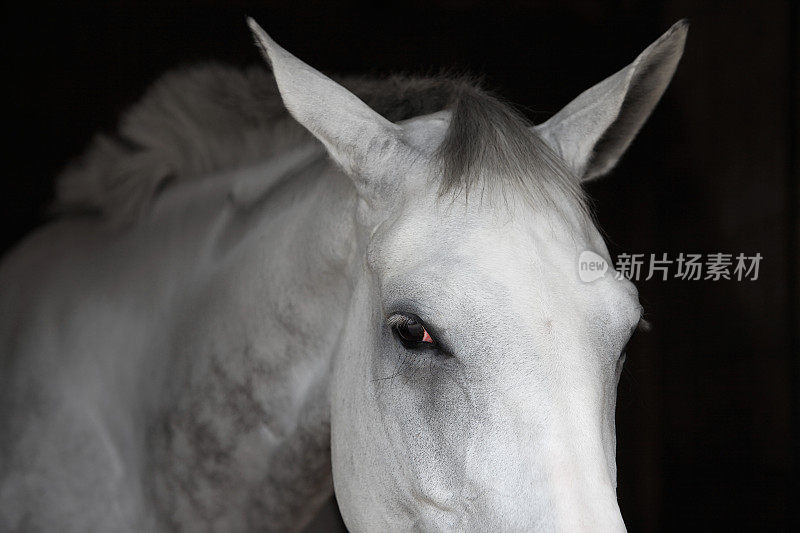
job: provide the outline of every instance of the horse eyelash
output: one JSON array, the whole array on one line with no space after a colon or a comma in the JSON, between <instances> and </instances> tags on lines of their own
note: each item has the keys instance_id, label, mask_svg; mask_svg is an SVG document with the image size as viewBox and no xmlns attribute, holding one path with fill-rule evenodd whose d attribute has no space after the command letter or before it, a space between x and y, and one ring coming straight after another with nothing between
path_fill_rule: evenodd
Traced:
<instances>
[{"instance_id":1,"label":"horse eyelash","mask_svg":"<svg viewBox=\"0 0 800 533\"><path fill-rule=\"evenodd\" d=\"M388 325L393 328L401 326L401 325L406 323L411 319L408 315L400 313L396 313L392 315L386 320ZM425 325L420 319L420 323L425 327Z\"/></svg>"},{"instance_id":2,"label":"horse eyelash","mask_svg":"<svg viewBox=\"0 0 800 533\"><path fill-rule=\"evenodd\" d=\"M391 327L396 327L408 321L408 317L404 315L400 314L394 314L387 318L387 324Z\"/></svg>"}]
</instances>

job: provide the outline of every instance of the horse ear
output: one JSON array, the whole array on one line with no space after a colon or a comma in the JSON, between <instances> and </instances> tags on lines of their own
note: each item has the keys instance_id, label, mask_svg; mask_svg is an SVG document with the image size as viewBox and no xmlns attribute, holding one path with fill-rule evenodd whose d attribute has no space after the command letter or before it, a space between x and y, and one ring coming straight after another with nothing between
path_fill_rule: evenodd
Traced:
<instances>
[{"instance_id":1,"label":"horse ear","mask_svg":"<svg viewBox=\"0 0 800 533\"><path fill-rule=\"evenodd\" d=\"M247 22L264 57L271 66L282 99L287 109L296 120L320 140L332 157L353 180L360 194L367 199L377 194L387 161L401 144L401 127L387 120L346 89L318 71L304 63L275 43L251 17Z\"/></svg>"},{"instance_id":2,"label":"horse ear","mask_svg":"<svg viewBox=\"0 0 800 533\"><path fill-rule=\"evenodd\" d=\"M580 179L589 180L602 176L611 170L625 151L663 94L673 75L683 51L689 23L685 19L676 23L663 35L648 47L628 66L581 94L546 122L533 128L566 162Z\"/></svg>"}]
</instances>

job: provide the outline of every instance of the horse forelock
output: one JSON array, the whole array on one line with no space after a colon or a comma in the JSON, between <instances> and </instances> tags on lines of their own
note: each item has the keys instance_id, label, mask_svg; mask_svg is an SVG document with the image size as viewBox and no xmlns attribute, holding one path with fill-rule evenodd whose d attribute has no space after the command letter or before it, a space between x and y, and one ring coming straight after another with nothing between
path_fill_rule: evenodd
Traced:
<instances>
[{"instance_id":1,"label":"horse forelock","mask_svg":"<svg viewBox=\"0 0 800 533\"><path fill-rule=\"evenodd\" d=\"M133 222L148 206L159 190L174 183L197 179L216 172L257 163L312 137L289 116L281 101L273 76L263 67L240 68L211 64L182 69L166 74L147 91L144 97L124 114L115 133L97 136L83 155L58 177L55 207L56 212L92 211L116 222ZM562 199L586 213L582 190L573 175L517 111L481 88L475 80L464 76L443 75L424 77L394 75L387 78L348 77L336 80L393 123L442 110L451 110L450 126L435 154L440 195L466 193L477 186L509 188L534 204L560 205Z\"/></svg>"},{"instance_id":2,"label":"horse forelock","mask_svg":"<svg viewBox=\"0 0 800 533\"><path fill-rule=\"evenodd\" d=\"M468 193L475 187L501 189L505 197L520 197L535 209L544 205L559 208L569 205L581 213L589 214L586 201L578 180L561 160L535 131L524 117L503 101L473 85L464 85L453 103L450 125L436 154L439 160L440 195Z\"/></svg>"}]
</instances>

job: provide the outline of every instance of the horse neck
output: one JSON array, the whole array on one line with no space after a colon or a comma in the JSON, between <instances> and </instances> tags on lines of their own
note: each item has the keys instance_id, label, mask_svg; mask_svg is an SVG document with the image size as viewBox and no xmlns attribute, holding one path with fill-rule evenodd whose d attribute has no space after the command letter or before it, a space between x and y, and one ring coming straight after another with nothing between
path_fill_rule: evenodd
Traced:
<instances>
[{"instance_id":1,"label":"horse neck","mask_svg":"<svg viewBox=\"0 0 800 533\"><path fill-rule=\"evenodd\" d=\"M292 531L299 517L310 517L332 492L330 461L330 407L328 388L331 360L352 291L351 273L358 256L355 191L347 178L325 161L277 183L239 205L228 205L229 212L210 224L210 236L203 249L216 250L213 267L199 267L209 273L195 282L179 309L182 324L173 335L175 350L173 376L160 422L170 429L158 435L155 443L156 489L180 493L181 487L203 485L227 494L220 501L237 501L227 480L231 470L248 473L234 491L244 504L260 494L258 505L246 513L232 504L228 512L258 524ZM179 521L192 517L174 517L185 505L164 510ZM184 468L210 462L214 468ZM188 509L199 504L187 495ZM225 456L225 467L214 461ZM252 183L252 174L241 183Z\"/></svg>"}]
</instances>

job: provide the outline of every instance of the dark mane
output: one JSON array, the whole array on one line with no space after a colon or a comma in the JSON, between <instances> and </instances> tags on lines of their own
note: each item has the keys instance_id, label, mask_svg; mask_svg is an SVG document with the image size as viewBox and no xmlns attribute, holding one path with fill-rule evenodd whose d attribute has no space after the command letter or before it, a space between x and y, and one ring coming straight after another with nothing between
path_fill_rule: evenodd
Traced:
<instances>
[{"instance_id":1,"label":"dark mane","mask_svg":"<svg viewBox=\"0 0 800 533\"><path fill-rule=\"evenodd\" d=\"M58 178L56 211L90 210L116 220L132 220L145 210L156 193L169 183L194 179L216 172L255 163L311 137L291 118L282 103L274 79L263 66L242 69L212 64L170 72L154 83L142 99L124 114L116 133L96 136L86 152ZM520 114L467 78L447 76L429 77L393 76L385 79L345 78L336 79L388 120L395 122L447 109L452 111L450 127L436 154L440 162L440 194L468 191L477 184L510 186L535 202L552 202L554 193L585 206L580 188L560 161Z\"/></svg>"}]
</instances>

